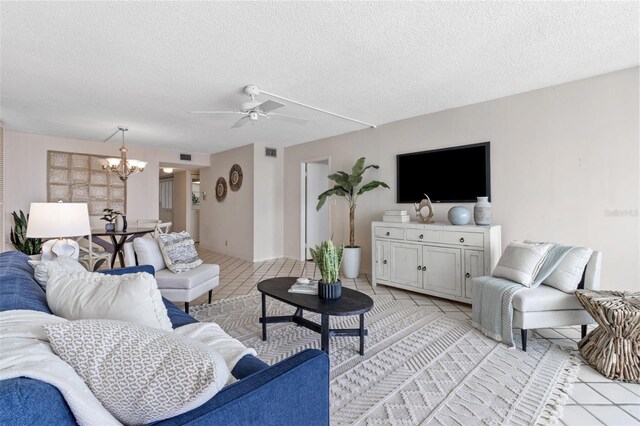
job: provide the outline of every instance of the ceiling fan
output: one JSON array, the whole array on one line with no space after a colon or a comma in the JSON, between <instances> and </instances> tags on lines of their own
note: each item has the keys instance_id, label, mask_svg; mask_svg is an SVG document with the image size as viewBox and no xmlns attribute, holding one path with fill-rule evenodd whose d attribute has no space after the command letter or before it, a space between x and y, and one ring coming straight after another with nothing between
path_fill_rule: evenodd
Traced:
<instances>
[{"instance_id":1,"label":"ceiling fan","mask_svg":"<svg viewBox=\"0 0 640 426\"><path fill-rule=\"evenodd\" d=\"M250 122L254 125L261 117L268 118L277 118L295 124L305 124L308 120L301 118L271 111L273 111L286 105L272 100L268 100L263 102L255 100L256 96L260 95L261 91L256 85L249 85L244 88L244 93L248 95L251 100L242 104L240 110L226 111L189 111L193 114L239 114L243 116L230 127L232 128L238 128Z\"/></svg>"}]
</instances>

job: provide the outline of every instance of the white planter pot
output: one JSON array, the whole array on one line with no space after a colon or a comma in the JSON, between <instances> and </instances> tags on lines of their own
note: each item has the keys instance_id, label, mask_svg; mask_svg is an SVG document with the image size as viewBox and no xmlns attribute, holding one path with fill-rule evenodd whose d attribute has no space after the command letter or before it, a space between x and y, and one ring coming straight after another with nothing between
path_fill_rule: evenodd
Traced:
<instances>
[{"instance_id":1,"label":"white planter pot","mask_svg":"<svg viewBox=\"0 0 640 426\"><path fill-rule=\"evenodd\" d=\"M357 278L359 274L360 269L361 257L361 248L359 247L351 248L345 247L343 257L343 273L346 278Z\"/></svg>"}]
</instances>

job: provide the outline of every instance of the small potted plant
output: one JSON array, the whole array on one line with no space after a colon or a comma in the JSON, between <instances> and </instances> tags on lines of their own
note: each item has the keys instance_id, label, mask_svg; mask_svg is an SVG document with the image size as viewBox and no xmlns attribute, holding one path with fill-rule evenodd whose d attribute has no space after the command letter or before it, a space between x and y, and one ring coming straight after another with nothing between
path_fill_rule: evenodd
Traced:
<instances>
[{"instance_id":1,"label":"small potted plant","mask_svg":"<svg viewBox=\"0 0 640 426\"><path fill-rule=\"evenodd\" d=\"M121 213L113 209L105 208L107 209L103 209L103 216L99 219L107 221L106 222L105 227L106 232L114 232L115 230L115 224L114 222L119 215L121 215Z\"/></svg>"},{"instance_id":2,"label":"small potted plant","mask_svg":"<svg viewBox=\"0 0 640 426\"><path fill-rule=\"evenodd\" d=\"M359 274L361 255L361 248L355 244L355 212L358 199L363 194L376 188L381 187L389 189L388 185L381 181L374 180L360 186L365 171L370 168L378 169L379 165L369 165L365 167L365 157L360 157L352 168L351 174L341 171L339 171L327 177L335 182L334 187L324 192L318 196L318 202L316 208L318 211L323 206L327 198L334 195L345 197L349 207L349 221L350 227L349 240L349 244L344 250L344 275L348 278L357 278Z\"/></svg>"},{"instance_id":3,"label":"small potted plant","mask_svg":"<svg viewBox=\"0 0 640 426\"><path fill-rule=\"evenodd\" d=\"M14 226L10 231L10 240L16 249L17 250L30 256L35 259L40 254L42 246L42 240L39 238L27 238L26 236L29 214L25 215L21 209L18 214L15 210L12 214L14 222Z\"/></svg>"},{"instance_id":4,"label":"small potted plant","mask_svg":"<svg viewBox=\"0 0 640 426\"><path fill-rule=\"evenodd\" d=\"M317 267L320 271L322 279L318 282L318 296L322 299L337 299L341 296L342 288L339 272L343 256L344 246L336 248L331 240L326 240L314 249L310 249L311 255Z\"/></svg>"}]
</instances>

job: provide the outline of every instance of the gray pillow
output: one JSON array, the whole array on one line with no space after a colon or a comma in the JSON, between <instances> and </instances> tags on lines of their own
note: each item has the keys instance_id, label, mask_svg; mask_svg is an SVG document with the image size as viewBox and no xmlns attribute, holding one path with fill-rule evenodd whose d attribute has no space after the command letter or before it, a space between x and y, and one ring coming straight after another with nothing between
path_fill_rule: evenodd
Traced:
<instances>
[{"instance_id":1,"label":"gray pillow","mask_svg":"<svg viewBox=\"0 0 640 426\"><path fill-rule=\"evenodd\" d=\"M120 321L106 320L81 320L43 326L49 338L53 351L73 368L107 410L119 421L126 424L145 424L176 416L198 407L214 396L226 383L230 374L222 356L212 348L199 342L174 333Z\"/></svg>"},{"instance_id":2,"label":"gray pillow","mask_svg":"<svg viewBox=\"0 0 640 426\"><path fill-rule=\"evenodd\" d=\"M582 247L573 247L565 256L555 270L544 280L543 284L556 288L561 291L568 293L572 293L576 291L579 284L582 278L584 270L593 252L593 249Z\"/></svg>"},{"instance_id":3,"label":"gray pillow","mask_svg":"<svg viewBox=\"0 0 640 426\"><path fill-rule=\"evenodd\" d=\"M203 263L199 258L193 241L188 233L183 231L179 233L161 234L158 237L159 246L166 265L168 269L175 273L184 272L192 269Z\"/></svg>"},{"instance_id":4,"label":"gray pillow","mask_svg":"<svg viewBox=\"0 0 640 426\"><path fill-rule=\"evenodd\" d=\"M495 277L507 279L530 288L545 258L553 244L535 244L513 241L506 247L499 260L497 265L492 274Z\"/></svg>"}]
</instances>

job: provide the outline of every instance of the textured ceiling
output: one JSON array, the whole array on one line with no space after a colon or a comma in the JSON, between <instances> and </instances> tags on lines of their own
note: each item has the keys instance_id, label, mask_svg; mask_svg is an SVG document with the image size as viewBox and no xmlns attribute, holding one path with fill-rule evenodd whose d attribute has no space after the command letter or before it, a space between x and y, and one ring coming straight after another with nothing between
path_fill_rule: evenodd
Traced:
<instances>
[{"instance_id":1,"label":"textured ceiling","mask_svg":"<svg viewBox=\"0 0 640 426\"><path fill-rule=\"evenodd\" d=\"M363 126L289 104L281 112L310 119L304 127L268 119L237 129L229 129L238 117L189 115L187 110L233 110L246 100L241 87L253 83L271 92L375 124L381 124L454 107L470 104L638 65L638 2L400 2L1 2L1 118L10 129L94 140L104 139L119 125L129 125L128 144L142 144L199 152L215 152L254 142L285 146L357 130Z\"/></svg>"}]
</instances>

